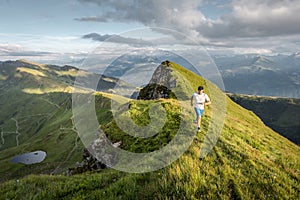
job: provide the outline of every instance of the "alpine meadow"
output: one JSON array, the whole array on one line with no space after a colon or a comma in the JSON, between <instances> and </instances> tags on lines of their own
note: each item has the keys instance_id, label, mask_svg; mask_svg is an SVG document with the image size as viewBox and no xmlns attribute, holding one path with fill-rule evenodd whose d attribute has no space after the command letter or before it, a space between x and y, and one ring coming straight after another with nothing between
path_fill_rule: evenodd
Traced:
<instances>
[{"instance_id":1,"label":"alpine meadow","mask_svg":"<svg viewBox=\"0 0 300 200\"><path fill-rule=\"evenodd\" d=\"M87 168L80 171L78 163L82 162L85 147L77 133L72 112L72 96L74 80L79 76L92 76L91 72L83 72L72 66L59 66L34 63L24 60L0 62L0 126L1 130L0 151L0 199L142 199L300 199L300 147L293 143L265 125L257 115L235 103L222 91L209 81L179 65L171 61L163 61L157 68L160 76L161 80L171 80L176 84L168 89L150 84L141 88L137 99L126 97L126 104L122 103L124 99L111 91L120 81L112 77L102 77L100 81L105 90L94 92L96 116L102 130L111 142L121 144L118 148L135 153L144 153L156 151L165 146L176 136L181 123L185 122L186 131L192 131L195 135L187 150L176 160L166 167L154 171L142 173L129 173L106 167L94 169ZM118 126L111 110L112 101L129 109L127 113L120 110L119 117L129 116L137 126L144 126L151 122L150 111L152 105L159 103L165 111L166 122L157 134L147 138L142 138L129 135ZM194 115L189 98L199 85L204 86L206 92L212 99L212 104L207 107L202 122L202 131L196 133L196 128L193 123ZM226 110L223 127L215 144L205 157L198 157L205 142L206 135L213 126L212 119L220 114L217 105L224 105ZM12 158L17 155L38 150L46 151L47 155L44 161L29 165L11 162ZM167 98L151 98L156 91L164 91ZM180 101L175 94L179 94L183 97ZM75 173L68 173L71 169Z\"/></svg>"}]
</instances>

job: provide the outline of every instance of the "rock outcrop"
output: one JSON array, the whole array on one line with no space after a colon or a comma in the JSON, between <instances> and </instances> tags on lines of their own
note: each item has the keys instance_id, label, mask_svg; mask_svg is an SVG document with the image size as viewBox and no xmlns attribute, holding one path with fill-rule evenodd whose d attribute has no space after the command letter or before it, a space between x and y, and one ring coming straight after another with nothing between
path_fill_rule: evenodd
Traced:
<instances>
[{"instance_id":1,"label":"rock outcrop","mask_svg":"<svg viewBox=\"0 0 300 200\"><path fill-rule=\"evenodd\" d=\"M138 99L147 100L163 98L176 98L175 94L172 92L172 88L176 88L176 80L174 76L172 76L172 70L169 66L170 62L168 60L159 65L158 67L154 72L150 81L143 89L141 89L137 98Z\"/></svg>"},{"instance_id":2,"label":"rock outcrop","mask_svg":"<svg viewBox=\"0 0 300 200\"><path fill-rule=\"evenodd\" d=\"M82 160L82 162L78 162L76 163L74 168L69 168L66 174L69 176L71 175L83 173L89 171L95 171L101 169L102 169L113 166L117 161L117 157L114 153L110 153L106 152L104 146L108 144L111 145L116 148L120 146L122 142L118 142L113 144L109 142L106 138L97 138L88 148L84 148ZM94 154L90 153L93 152Z\"/></svg>"}]
</instances>

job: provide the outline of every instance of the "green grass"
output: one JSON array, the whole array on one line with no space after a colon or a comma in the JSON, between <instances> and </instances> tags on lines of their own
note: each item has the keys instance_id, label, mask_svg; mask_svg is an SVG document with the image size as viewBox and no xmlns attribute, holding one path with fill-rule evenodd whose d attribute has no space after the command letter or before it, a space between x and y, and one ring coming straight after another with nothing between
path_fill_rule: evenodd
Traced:
<instances>
[{"instance_id":1,"label":"green grass","mask_svg":"<svg viewBox=\"0 0 300 200\"><path fill-rule=\"evenodd\" d=\"M29 174L52 173L64 172L68 167L73 166L76 161L81 159L83 145L77 137L77 133L73 130L73 126L71 120L72 115L71 108L71 95L67 93L57 92L47 92L39 94L29 94L24 91L29 88L38 89L64 87L68 87L67 81L71 81L71 79L62 78L52 74L54 69L41 65L20 61L14 62L4 62L1 66L1 73L8 78L0 83L1 87L0 104L1 113L0 114L0 129L1 133L0 148L0 165L1 181L7 180L13 178L19 178ZM33 151L42 150L47 151L47 156L44 162L39 164L28 166L21 164L12 163L10 160L15 156L19 154Z\"/></svg>"},{"instance_id":2,"label":"green grass","mask_svg":"<svg viewBox=\"0 0 300 200\"><path fill-rule=\"evenodd\" d=\"M188 151L178 160L166 168L158 171L142 174L136 174L122 173L111 169L103 170L97 173L88 173L71 177L59 176L30 176L18 181L14 180L2 184L3 192L8 198L25 199L35 198L40 199L46 198L51 199L63 198L68 199L90 198L95 199L150 199L246 199L296 199L299 195L299 148L264 126L262 122L254 115L250 115L244 110L229 102L231 114L230 112L221 137L213 151L210 155L201 160L197 157L203 134L198 134ZM245 111L245 119L240 121L241 125L236 128L235 114ZM259 148L248 142L253 138L257 141ZM252 126L252 122L256 122L256 126ZM250 128L255 134L251 135Z\"/></svg>"},{"instance_id":3,"label":"green grass","mask_svg":"<svg viewBox=\"0 0 300 200\"><path fill-rule=\"evenodd\" d=\"M151 101L153 100L145 101L139 100L130 102L130 110L126 113L120 113L120 120L123 123L128 124L127 119L128 119L127 114L133 121L133 123L139 126L144 127L150 123L149 112L150 107L156 104L161 104L162 109L166 110L166 122L162 128L158 133L151 137L147 138L139 138L132 136L128 135L128 132L136 133L134 127L129 127L126 132L122 131L118 126L115 121L109 123L102 127L105 133L110 140L114 142L122 141L122 149L133 152L138 153L142 153L149 152L157 150L167 144L172 140L178 129L180 124L180 108L178 104L173 100L163 100ZM162 120L157 122L158 125L165 122ZM161 116L155 116L160 119ZM150 126L149 129L154 128ZM146 129L150 132L152 130Z\"/></svg>"},{"instance_id":4,"label":"green grass","mask_svg":"<svg viewBox=\"0 0 300 200\"><path fill-rule=\"evenodd\" d=\"M0 80L0 107L1 111L0 116L0 129L1 133L0 144L0 181L8 180L14 178L20 178L29 174L37 174L64 173L69 167L73 167L76 162L81 160L82 157L83 145L72 123L71 96L70 89L75 79L75 75L84 76L88 77L90 74L86 72L80 72L78 75L75 68L62 68L55 66L40 65L26 61L14 61L10 62L3 62L0 66L1 68L0 75L7 78ZM13 157L22 153L31 152L31 151L42 150L47 153L47 157L42 163L28 166L26 165L13 163L10 161ZM105 97L99 97L98 101L108 102L96 111L102 123L108 123L112 117L108 110L110 100ZM112 84L110 78L101 82L108 87Z\"/></svg>"},{"instance_id":5,"label":"green grass","mask_svg":"<svg viewBox=\"0 0 300 200\"><path fill-rule=\"evenodd\" d=\"M48 103L42 103L45 101L40 101L39 97L35 97L33 101L31 101L32 105L28 104L24 105L24 110L20 109L14 117L18 120L19 130L21 134L19 138L19 146L16 146L15 138L15 134L8 135L5 139L6 148L0 152L0 171L2 180L8 179L14 177L20 177L32 173L50 173L54 171L60 172L65 171L68 166L72 166L76 161L81 159L82 149L83 147L76 133L73 129L72 120L71 122L72 113L70 107L70 95L60 94L56 94L56 103L61 102L61 107L59 108ZM48 153L44 162L36 165L28 166L21 164L11 163L10 161L13 156L27 152L34 151L37 150L42 150ZM10 127L12 131L16 129L15 121ZM3 126L4 131L9 130L7 126ZM26 113L31 113L31 115L23 115ZM30 111L26 110L31 107ZM59 101L60 97L63 101ZM10 148L9 144L13 145Z\"/></svg>"},{"instance_id":6,"label":"green grass","mask_svg":"<svg viewBox=\"0 0 300 200\"><path fill-rule=\"evenodd\" d=\"M199 152L203 144L205 136L211 125L211 121L214 115L219 115L216 104L222 104L213 97L224 94L214 86L208 86L209 82L172 63L170 67L175 67L178 73L185 76L179 78L179 87L183 88L184 94L188 95L200 84L211 89L207 92L213 99L213 103L206 112L202 122L204 131L196 134L190 147L180 158L167 167L153 172L137 174L120 172L112 169L106 169L91 173L86 173L69 177L61 175L30 175L23 178L14 177L10 180L0 184L0 199L297 199L300 195L300 148L266 126L254 113L243 108L226 97L226 116L221 135L216 145L206 157L199 159ZM167 121L161 132L151 138L143 139L130 136L121 131L117 126L115 121L108 120L113 116L109 110L110 96L106 94L96 94L96 102L97 116L108 137L113 141L122 141L122 148L134 152L148 152L162 147L172 139L172 134L177 131L178 123L184 121L190 121L190 127L195 128L192 122L194 117L188 100L180 104L183 109L179 109L178 101L173 99L166 100L132 101L123 106L130 105L130 109L120 113L120 116L127 115L137 124L144 126L150 123L149 111L152 104L160 103L166 111ZM41 144L46 145L48 151L53 151L46 164L52 165L54 161L67 157L58 152L62 149L53 150L53 146L66 147L72 142L69 146L74 147L74 134L72 139L57 130L61 124L69 126L71 121L67 120L70 116L69 111L59 110L41 130L44 134L40 136L36 135L26 147ZM9 157L9 153L21 147L1 151L1 162ZM38 174L37 168L47 167L42 163L27 168ZM184 87L180 84L187 84L186 80L191 87ZM46 131L52 127L54 131ZM6 174L9 170L5 171L0 172Z\"/></svg>"}]
</instances>

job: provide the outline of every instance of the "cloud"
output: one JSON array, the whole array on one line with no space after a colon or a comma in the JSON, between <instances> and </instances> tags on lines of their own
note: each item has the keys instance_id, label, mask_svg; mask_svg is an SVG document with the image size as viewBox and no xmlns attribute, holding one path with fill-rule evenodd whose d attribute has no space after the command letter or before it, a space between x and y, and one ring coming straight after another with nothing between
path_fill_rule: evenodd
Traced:
<instances>
[{"instance_id":1,"label":"cloud","mask_svg":"<svg viewBox=\"0 0 300 200\"><path fill-rule=\"evenodd\" d=\"M263 37L285 35L300 34L300 5L298 0L254 0L250 1L246 0L233 0L225 3L228 11L217 19L210 19L199 11L202 5L203 6L209 1L189 0L184 1L178 0L167 0L163 1L151 0L140 1L130 0L126 1L110 0L78 0L87 3L94 3L101 7L102 13L96 17L84 17L79 20L84 21L97 21L138 22L149 27L161 27L173 29L185 34L191 37L196 38L200 41L205 41L206 39L223 38L250 37ZM214 4L213 2L209 2L213 6L218 6L220 10L220 3Z\"/></svg>"},{"instance_id":2,"label":"cloud","mask_svg":"<svg viewBox=\"0 0 300 200\"><path fill-rule=\"evenodd\" d=\"M29 57L40 56L50 55L53 54L49 52L45 52L31 51L22 51L20 52L12 52L6 53L3 55L9 56L22 57L26 57L31 56ZM1 51L0 53L1 55Z\"/></svg>"},{"instance_id":3,"label":"cloud","mask_svg":"<svg viewBox=\"0 0 300 200\"><path fill-rule=\"evenodd\" d=\"M0 52L1 61L12 60L17 60L24 59L43 64L47 64L64 65L68 64L69 65L80 66L82 62L86 59L87 55L88 54L84 54L76 53L78 54L72 53L64 53L44 52L29 52L23 51L25 52L16 52L6 53Z\"/></svg>"},{"instance_id":4,"label":"cloud","mask_svg":"<svg viewBox=\"0 0 300 200\"><path fill-rule=\"evenodd\" d=\"M109 34L102 35L95 33L91 33L83 36L81 37L84 39L91 39L95 41L103 41L107 40L115 35L107 35Z\"/></svg>"},{"instance_id":5,"label":"cloud","mask_svg":"<svg viewBox=\"0 0 300 200\"><path fill-rule=\"evenodd\" d=\"M80 21L87 21L102 22L106 22L108 21L106 17L102 16L91 16L87 17L75 18L75 20Z\"/></svg>"},{"instance_id":6,"label":"cloud","mask_svg":"<svg viewBox=\"0 0 300 200\"><path fill-rule=\"evenodd\" d=\"M52 54L50 52L36 51L29 51L24 49L21 45L15 44L0 44L0 55L3 56L21 57L34 56L40 56Z\"/></svg>"},{"instance_id":7,"label":"cloud","mask_svg":"<svg viewBox=\"0 0 300 200\"><path fill-rule=\"evenodd\" d=\"M87 54L73 53L61 53L55 52L39 51L35 51L29 50L18 44L1 44L0 42L0 53L1 61L10 60L14 60L25 59L36 62L43 63L48 64L46 63L53 64L66 64L71 63L69 64L77 63L83 59L86 58Z\"/></svg>"},{"instance_id":8,"label":"cloud","mask_svg":"<svg viewBox=\"0 0 300 200\"><path fill-rule=\"evenodd\" d=\"M254 0L250 1L246 0L235 0L231 2L232 9L232 13L223 16L219 19L214 21L212 20L205 25L198 28L198 31L206 37L214 38L235 37L262 37L299 34L300 32L300 6L299 1L289 0L281 1L283 0Z\"/></svg>"},{"instance_id":9,"label":"cloud","mask_svg":"<svg viewBox=\"0 0 300 200\"><path fill-rule=\"evenodd\" d=\"M124 37L117 35L110 35L108 34L102 35L95 33L92 33L82 36L83 39L91 39L95 41L105 42L103 41L110 42L119 43L123 44L140 45L150 45L151 43L151 42L141 39L130 38L128 37Z\"/></svg>"},{"instance_id":10,"label":"cloud","mask_svg":"<svg viewBox=\"0 0 300 200\"><path fill-rule=\"evenodd\" d=\"M22 50L22 49L21 45L15 44L0 44L0 53L10 52L14 51L18 51Z\"/></svg>"},{"instance_id":11,"label":"cloud","mask_svg":"<svg viewBox=\"0 0 300 200\"><path fill-rule=\"evenodd\" d=\"M178 30L183 33L189 34L191 36L198 36L196 29L202 22L205 18L204 16L198 9L202 2L198 0L188 0L184 1L178 0L166 0L162 1L152 0L139 1L133 0L124 1L112 0L80 0L81 2L90 3L94 3L101 7L101 10L105 10L102 14L96 17L88 17L78 18L82 21L109 21L126 22L124 23L133 22L138 22L146 26L151 27L161 27L173 29Z\"/></svg>"}]
</instances>

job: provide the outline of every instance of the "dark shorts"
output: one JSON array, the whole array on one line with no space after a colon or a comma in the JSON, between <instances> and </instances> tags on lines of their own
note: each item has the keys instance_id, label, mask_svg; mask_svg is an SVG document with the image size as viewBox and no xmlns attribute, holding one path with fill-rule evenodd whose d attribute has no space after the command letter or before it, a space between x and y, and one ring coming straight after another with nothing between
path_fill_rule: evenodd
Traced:
<instances>
[{"instance_id":1,"label":"dark shorts","mask_svg":"<svg viewBox=\"0 0 300 200\"><path fill-rule=\"evenodd\" d=\"M196 115L201 117L203 115L204 111L204 109L202 109L194 107L196 114Z\"/></svg>"}]
</instances>

